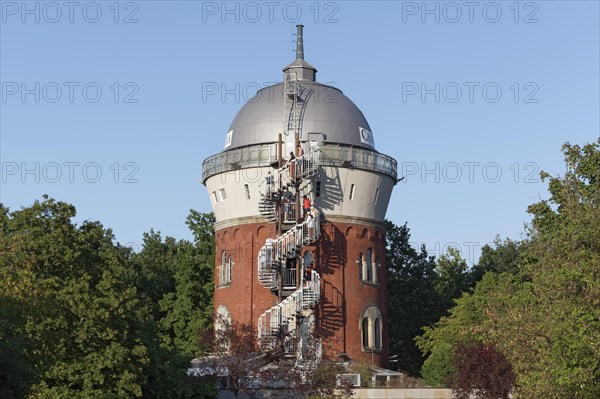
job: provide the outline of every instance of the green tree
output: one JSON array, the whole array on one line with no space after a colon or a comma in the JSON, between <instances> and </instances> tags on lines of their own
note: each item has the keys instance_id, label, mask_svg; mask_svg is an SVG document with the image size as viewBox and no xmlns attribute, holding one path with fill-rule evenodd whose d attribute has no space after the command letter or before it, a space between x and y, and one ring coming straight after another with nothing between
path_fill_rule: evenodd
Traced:
<instances>
[{"instance_id":1,"label":"green tree","mask_svg":"<svg viewBox=\"0 0 600 399\"><path fill-rule=\"evenodd\" d=\"M188 399L212 398L217 394L210 383L186 374L192 356L198 352L197 330L207 326L212 310L211 297L212 260L208 263L214 243L207 239L197 244L167 238L165 242L154 232L145 235L145 252L132 256L131 251L115 243L112 233L97 222L85 221L79 226L71 221L76 214L75 206L46 197L14 213L0 205L0 398L130 398L134 397ZM192 212L190 218L196 235L204 227L212 233L211 216Z\"/></svg>"},{"instance_id":2,"label":"green tree","mask_svg":"<svg viewBox=\"0 0 600 399\"><path fill-rule=\"evenodd\" d=\"M31 383L27 398L109 398L141 396L141 387L145 380L142 370L148 360L147 349L143 342L144 323L149 317L148 307L139 300L125 250L113 243L112 233L97 222L85 221L78 227L71 221L77 212L72 205L52 200L45 196L42 202L37 201L30 207L9 213L3 206L0 227L0 295L3 303L18 304L22 319L16 321L3 315L2 325L10 325L8 336L26 350L13 357L21 366L25 363L23 375Z\"/></svg>"},{"instance_id":3,"label":"green tree","mask_svg":"<svg viewBox=\"0 0 600 399\"><path fill-rule=\"evenodd\" d=\"M138 275L138 286L150 299L153 305L154 314L161 331L162 343L167 347L175 349L177 353L190 359L201 354L202 349L198 341L198 332L210 329L212 324L213 308L212 304L213 288L213 276L215 244L213 226L215 219L212 213L206 214L191 210L186 222L195 237L195 243L184 240L178 241L171 237L167 237L163 240L160 234L153 231L145 235L142 249L133 259Z\"/></svg>"},{"instance_id":4,"label":"green tree","mask_svg":"<svg viewBox=\"0 0 600 399\"><path fill-rule=\"evenodd\" d=\"M31 349L30 343L26 335L22 333L26 320L24 316L28 311L25 306L19 301L7 296L2 295L0 298L0 397L5 398L19 398L24 397L29 390L33 376L32 366L28 361L25 353Z\"/></svg>"},{"instance_id":5,"label":"green tree","mask_svg":"<svg viewBox=\"0 0 600 399\"><path fill-rule=\"evenodd\" d=\"M441 315L440 303L441 299L435 285L436 277L434 257L429 257L424 247L418 251L410 245L410 231L406 224L402 226L398 226L386 220L386 231L387 251L386 255L387 269L388 301L388 319L390 354L397 355L396 368L417 376L423 362L423 358L414 342L414 338L422 333L422 327L431 325L438 320Z\"/></svg>"},{"instance_id":6,"label":"green tree","mask_svg":"<svg viewBox=\"0 0 600 399\"><path fill-rule=\"evenodd\" d=\"M453 371L452 364L454 350L453 345L443 342L435 347L425 361L421 370L421 376L424 383L431 387L444 387L448 385L449 377Z\"/></svg>"},{"instance_id":7,"label":"green tree","mask_svg":"<svg viewBox=\"0 0 600 399\"><path fill-rule=\"evenodd\" d=\"M584 146L565 144L562 149L565 159L566 171L563 176L552 177L543 171L541 177L549 182L550 199L531 205L528 210L533 216L530 232L532 241L525 252L521 264L523 283L518 296L521 300L511 304L521 309L520 320L506 317L503 321L507 327L496 333L496 339L512 364L517 374L517 384L522 395L534 398L551 397L600 398L600 279L598 273L600 269L600 140Z\"/></svg>"},{"instance_id":8,"label":"green tree","mask_svg":"<svg viewBox=\"0 0 600 399\"><path fill-rule=\"evenodd\" d=\"M423 364L422 375L426 384L433 386L445 386L448 382L448 377L453 370L452 365L452 356L459 344L488 343L493 343L490 332L501 327L499 320L506 310L505 299L514 294L514 290L518 285L518 279L510 274L487 273L477 285L472 293L464 293L456 302L456 306L449 310L449 315L441 318L433 327L424 327L424 333L415 339L418 346L427 358Z\"/></svg>"},{"instance_id":9,"label":"green tree","mask_svg":"<svg viewBox=\"0 0 600 399\"><path fill-rule=\"evenodd\" d=\"M133 255L132 260L136 273L136 284L139 291L150 299L152 305L155 318L160 318L158 302L167 294L175 291L175 260L177 255L178 245L177 240L169 236L163 240L160 233L150 229L150 232L143 234L142 251Z\"/></svg>"},{"instance_id":10,"label":"green tree","mask_svg":"<svg viewBox=\"0 0 600 399\"><path fill-rule=\"evenodd\" d=\"M161 312L164 316L160 319L160 325L163 332L163 342L169 347L176 348L179 353L190 358L200 355L202 350L197 339L199 331L205 331L211 328L212 310L212 268L213 260L208 264L202 262L196 248L190 242L179 242L177 256L175 260L176 267L175 278L175 290L164 295L159 304Z\"/></svg>"},{"instance_id":11,"label":"green tree","mask_svg":"<svg viewBox=\"0 0 600 399\"><path fill-rule=\"evenodd\" d=\"M600 279L597 274L600 267L600 140L582 147L568 144L563 145L566 167L565 175L553 177L542 171L542 178L549 181L550 199L531 205L528 210L533 216L527 245L520 255L517 273L487 273L477 285L473 294L463 296L448 317L444 318L418 340L419 347L433 359L436 351L443 350L444 346L477 341L494 345L510 362L516 375L515 393L520 397L535 399L561 397L588 399L600 397Z\"/></svg>"},{"instance_id":12,"label":"green tree","mask_svg":"<svg viewBox=\"0 0 600 399\"><path fill-rule=\"evenodd\" d=\"M213 310L212 303L214 251L214 215L201 213L191 210L186 221L195 238L195 243L170 237L163 239L159 233L152 231L144 235L143 247L140 253L134 255L133 260L138 277L137 282L139 289L149 300L153 313L153 326L148 337L150 356L150 361L146 369L148 381L143 388L144 398L192 398L210 397L215 394L210 384L187 377L185 372L193 358L200 355L204 349L197 340L200 331L210 330Z\"/></svg>"},{"instance_id":13,"label":"green tree","mask_svg":"<svg viewBox=\"0 0 600 399\"><path fill-rule=\"evenodd\" d=\"M471 285L474 286L483 276L487 272L502 273L504 272L513 274L517 274L519 270L518 264L519 262L519 257L526 245L526 241L516 241L508 238L501 240L499 236L496 236L492 245L489 244L483 245L480 257L477 264L471 269Z\"/></svg>"},{"instance_id":14,"label":"green tree","mask_svg":"<svg viewBox=\"0 0 600 399\"><path fill-rule=\"evenodd\" d=\"M447 309L451 308L454 304L454 300L460 297L462 293L468 291L471 287L471 281L466 260L462 258L460 253L455 247L450 247L445 255L444 253L436 262L436 281L435 283L436 289L441 299L442 313L446 314Z\"/></svg>"},{"instance_id":15,"label":"green tree","mask_svg":"<svg viewBox=\"0 0 600 399\"><path fill-rule=\"evenodd\" d=\"M161 342L156 328L155 333L148 345L150 362L145 369L145 374L147 377L147 381L142 387L143 399L161 399L165 398L174 399L208 399L215 398L217 394L215 385L211 378L191 377L187 375L187 371L190 367L190 358L179 354L175 349L165 347Z\"/></svg>"}]
</instances>

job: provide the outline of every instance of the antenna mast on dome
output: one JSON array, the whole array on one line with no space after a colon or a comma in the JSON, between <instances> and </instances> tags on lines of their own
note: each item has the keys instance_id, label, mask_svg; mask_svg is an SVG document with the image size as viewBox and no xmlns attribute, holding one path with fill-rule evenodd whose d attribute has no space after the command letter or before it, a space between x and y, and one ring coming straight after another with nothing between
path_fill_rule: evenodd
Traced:
<instances>
[{"instance_id":1,"label":"antenna mast on dome","mask_svg":"<svg viewBox=\"0 0 600 399\"><path fill-rule=\"evenodd\" d=\"M300 25L296 25L297 29L296 38L297 36L296 45L296 59L299 60L304 60L304 56L303 37L303 25L299 24Z\"/></svg>"}]
</instances>

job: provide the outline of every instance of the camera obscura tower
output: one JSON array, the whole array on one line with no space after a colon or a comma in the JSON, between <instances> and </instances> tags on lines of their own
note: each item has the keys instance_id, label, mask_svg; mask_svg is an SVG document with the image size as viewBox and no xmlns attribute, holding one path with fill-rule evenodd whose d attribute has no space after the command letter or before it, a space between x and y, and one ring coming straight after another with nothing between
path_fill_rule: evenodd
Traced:
<instances>
[{"instance_id":1,"label":"camera obscura tower","mask_svg":"<svg viewBox=\"0 0 600 399\"><path fill-rule=\"evenodd\" d=\"M207 188L216 218L216 244L214 304L216 313L226 319L255 326L261 347L266 349L278 345L291 356L299 355L309 336L319 338L324 356L370 362L386 368L388 359L387 334L387 299L384 220L390 197L397 178L397 164L394 159L377 151L373 134L365 117L355 104L338 89L316 82L317 69L304 60L303 31L298 25L296 59L283 69L283 82L262 89L241 108L225 135L224 150L203 161L203 182Z\"/></svg>"}]
</instances>

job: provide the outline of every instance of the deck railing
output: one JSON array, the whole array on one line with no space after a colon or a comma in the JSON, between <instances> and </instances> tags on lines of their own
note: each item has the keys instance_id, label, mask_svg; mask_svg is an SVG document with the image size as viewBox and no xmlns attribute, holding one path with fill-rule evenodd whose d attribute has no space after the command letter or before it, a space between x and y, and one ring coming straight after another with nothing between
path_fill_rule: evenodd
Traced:
<instances>
[{"instance_id":1,"label":"deck railing","mask_svg":"<svg viewBox=\"0 0 600 399\"><path fill-rule=\"evenodd\" d=\"M397 161L393 158L375 151L357 147L351 147L326 144L319 146L320 152L318 161L320 165L352 168L373 171L387 175L395 179L397 178ZM265 167L271 165L277 161L276 144L265 144L230 150L213 155L205 160L202 167L203 173L203 183L210 177L216 174L254 167Z\"/></svg>"}]
</instances>

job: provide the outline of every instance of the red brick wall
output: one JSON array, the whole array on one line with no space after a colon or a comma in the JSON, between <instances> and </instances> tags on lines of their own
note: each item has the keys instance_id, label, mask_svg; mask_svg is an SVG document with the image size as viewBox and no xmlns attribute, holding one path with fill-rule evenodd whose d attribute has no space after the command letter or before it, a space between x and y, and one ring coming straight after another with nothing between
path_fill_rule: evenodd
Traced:
<instances>
[{"instance_id":1,"label":"red brick wall","mask_svg":"<svg viewBox=\"0 0 600 399\"><path fill-rule=\"evenodd\" d=\"M369 226L345 223L333 223L325 222L322 227L322 235L317 245L307 246L304 250L312 250L316 260L316 271L320 274L322 281L322 300L316 309L316 318L319 335L323 337L323 342L326 355L335 360L339 359L338 354L345 353L353 360L370 363L387 368L388 351L387 320L387 291L385 269L385 238L382 230ZM258 319L263 312L277 303L277 296L261 285L257 277L257 251L263 246L267 236L275 238L275 226L269 223L244 225L217 230L217 253L215 261L215 288L214 303L215 309L222 304L227 307L234 321L256 326ZM362 312L369 305L376 305L382 314L382 350L378 352L363 351L361 339L360 320ZM379 285L361 284L357 260L360 252L365 254L370 246L373 250L373 257L378 256L380 260L378 275ZM231 285L219 287L219 269L223 249L233 256L234 262Z\"/></svg>"},{"instance_id":2,"label":"red brick wall","mask_svg":"<svg viewBox=\"0 0 600 399\"><path fill-rule=\"evenodd\" d=\"M387 291L385 271L385 239L382 231L373 227L338 222L334 224L326 223L324 227L324 234L317 247L318 263L316 269L323 280L323 297L318 310L318 323L320 333L326 337L325 347L330 358L336 359L340 353L346 353L351 359L371 363L371 359L376 365L387 366L388 353L387 336ZM382 314L382 351L373 353L369 351L363 353L360 325L362 311L369 305L376 305ZM373 249L373 257L379 256L381 266L378 272L378 285L360 283L359 267L357 261L360 253L365 254L369 247Z\"/></svg>"},{"instance_id":3,"label":"red brick wall","mask_svg":"<svg viewBox=\"0 0 600 399\"><path fill-rule=\"evenodd\" d=\"M276 237L274 225L265 224L250 224L222 229L216 232L215 281L214 307L216 311L219 305L224 305L228 308L233 321L245 324L251 324L256 327L259 316L270 307L277 304L277 296L272 294L269 290L261 285L257 276L257 252L264 244L267 236ZM223 250L232 255L234 261L231 284L224 286L220 286L219 270L221 263L221 255Z\"/></svg>"}]
</instances>

